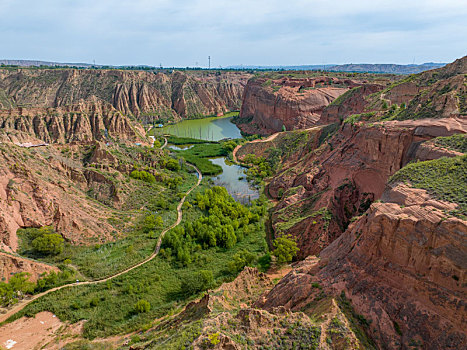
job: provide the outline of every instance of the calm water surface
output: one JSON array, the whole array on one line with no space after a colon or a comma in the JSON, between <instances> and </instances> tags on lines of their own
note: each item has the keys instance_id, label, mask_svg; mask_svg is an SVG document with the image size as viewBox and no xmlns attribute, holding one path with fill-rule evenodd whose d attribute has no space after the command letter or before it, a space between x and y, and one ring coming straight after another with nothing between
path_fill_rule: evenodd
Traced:
<instances>
[{"instance_id":1,"label":"calm water surface","mask_svg":"<svg viewBox=\"0 0 467 350\"><path fill-rule=\"evenodd\" d=\"M218 141L227 138L242 138L240 131L235 124L231 123L232 117L213 117L211 118L188 120L182 121L176 124L166 126L161 129L162 133L169 134L181 137L189 137L199 139L214 141Z\"/></svg>"},{"instance_id":2,"label":"calm water surface","mask_svg":"<svg viewBox=\"0 0 467 350\"><path fill-rule=\"evenodd\" d=\"M223 171L220 175L218 175L211 178L216 186L222 186L226 188L229 193L235 200L244 204L249 204L251 200L257 199L259 196L258 190L251 186L245 178L243 171L245 168L230 162L224 156L223 157L210 159L212 163L216 164L222 167Z\"/></svg>"},{"instance_id":3,"label":"calm water surface","mask_svg":"<svg viewBox=\"0 0 467 350\"><path fill-rule=\"evenodd\" d=\"M162 128L162 133L169 134L181 137L188 137L206 140L218 141L227 138L242 138L240 131L235 124L231 123L232 117L215 117L210 118L190 120L186 120L179 123ZM222 167L223 171L222 174L211 177L215 185L225 187L232 197L236 200L247 205L250 201L258 198L259 194L258 190L251 186L245 178L243 171L245 168L230 162L224 157L210 159L211 162ZM181 146L173 145L169 145L168 147L175 150L180 150L194 147L191 145L185 145Z\"/></svg>"}]
</instances>

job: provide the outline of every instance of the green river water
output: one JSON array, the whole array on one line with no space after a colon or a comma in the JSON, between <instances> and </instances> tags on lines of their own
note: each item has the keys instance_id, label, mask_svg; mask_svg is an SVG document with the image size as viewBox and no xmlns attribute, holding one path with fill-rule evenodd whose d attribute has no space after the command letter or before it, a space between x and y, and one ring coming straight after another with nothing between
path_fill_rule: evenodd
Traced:
<instances>
[{"instance_id":1,"label":"green river water","mask_svg":"<svg viewBox=\"0 0 467 350\"><path fill-rule=\"evenodd\" d=\"M240 131L235 124L231 123L232 117L214 117L210 118L185 120L173 125L168 125L160 129L162 133L169 134L181 137L189 137L199 139L214 141L218 141L226 138L230 138L234 139L242 137Z\"/></svg>"},{"instance_id":2,"label":"green river water","mask_svg":"<svg viewBox=\"0 0 467 350\"><path fill-rule=\"evenodd\" d=\"M183 121L179 123L162 128L162 133L169 134L181 137L188 137L206 140L218 141L227 138L242 138L240 131L235 124L231 123L232 117L209 118ZM224 157L212 158L210 161L222 167L223 171L220 175L214 176L211 178L215 185L225 187L234 199L244 204L248 204L252 200L259 198L259 191L248 183L243 172L245 168L230 162ZM171 145L168 148L176 149L187 148Z\"/></svg>"}]
</instances>

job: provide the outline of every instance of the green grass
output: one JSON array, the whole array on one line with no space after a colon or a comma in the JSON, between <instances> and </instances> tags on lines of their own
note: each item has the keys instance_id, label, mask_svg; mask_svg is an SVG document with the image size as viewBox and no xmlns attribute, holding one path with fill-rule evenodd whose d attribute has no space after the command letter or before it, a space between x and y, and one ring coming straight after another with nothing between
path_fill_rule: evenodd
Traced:
<instances>
[{"instance_id":1,"label":"green grass","mask_svg":"<svg viewBox=\"0 0 467 350\"><path fill-rule=\"evenodd\" d=\"M84 325L84 336L88 338L103 337L136 330L155 319L165 315L174 308L183 304L194 296L185 296L181 289L182 281L192 274L202 269L212 271L218 285L231 277L226 268L234 255L242 249L259 254L264 253L265 245L264 228L252 224L253 229L249 235L230 249L212 248L198 252L200 257L196 262L187 267L180 267L179 263L167 260L159 256L152 261L140 267L109 282L96 285L72 287L57 291L38 299L9 320L16 319L25 315L33 315L41 311L49 310L55 314L62 320L67 320L73 323L83 319L89 320ZM151 310L146 313L136 314L133 309L135 303L141 299L146 299L151 305Z\"/></svg>"},{"instance_id":2,"label":"green grass","mask_svg":"<svg viewBox=\"0 0 467 350\"><path fill-rule=\"evenodd\" d=\"M35 256L30 243L20 230L18 231L19 243L18 254L53 264L61 264L64 260L69 259L78 272L87 279L99 279L123 270L143 260L153 252L158 237L161 231L176 221L177 215L176 210L179 200L176 192L185 192L196 183L196 176L182 170L176 174L183 175L184 182L175 190L169 190L158 183L150 184L140 181L131 179L133 191L129 195L126 201L122 206L122 211L115 211L113 216L106 220L120 231L114 231L114 241L101 244L97 242L86 245L75 245L69 242L65 243L64 249L59 255L39 257ZM144 218L150 213L163 218L163 227L152 229L150 233L142 227Z\"/></svg>"},{"instance_id":3,"label":"green grass","mask_svg":"<svg viewBox=\"0 0 467 350\"><path fill-rule=\"evenodd\" d=\"M258 259L267 251L264 222L267 211L267 199L255 201L250 209L254 213L258 213L260 221L247 223L243 230L246 235L230 249L215 247L194 247L192 262L186 266L174 255L162 253L153 260L136 269L104 283L69 287L49 294L33 302L9 320L16 319L25 315L33 315L46 309L54 313L62 320L67 320L73 323L83 319L88 320L84 327L84 336L89 339L117 334L126 333L143 328L155 319L168 314L181 307L198 295L187 295L186 290L182 290L183 281L201 270L212 271L215 286L232 279L234 275L229 266L235 255L242 251L248 251ZM117 242L118 249L113 250L106 246L97 247L94 252L89 252L86 259L96 259L95 269L106 268L112 258L111 253L121 253L124 259L132 259L134 254L144 254L145 249L149 252L154 247L155 239L152 244L136 246L137 235L133 241L129 236L127 242ZM187 222L193 222L203 216L207 216L212 213L202 209L197 205L192 205L195 199L209 187L205 180L200 187L195 189L186 202L192 202L184 210L182 225ZM135 313L134 306L141 299L147 300L151 306L149 312ZM128 245L133 245L134 249L128 251ZM97 260L103 261L102 267L98 265ZM215 205L227 205L222 201Z\"/></svg>"},{"instance_id":4,"label":"green grass","mask_svg":"<svg viewBox=\"0 0 467 350\"><path fill-rule=\"evenodd\" d=\"M467 134L454 134L454 135L447 137L439 137L434 140L434 144L437 146L442 147L447 149L464 153L467 153Z\"/></svg>"},{"instance_id":5,"label":"green grass","mask_svg":"<svg viewBox=\"0 0 467 350\"><path fill-rule=\"evenodd\" d=\"M202 144L195 144L192 148L184 150L180 150L174 151L177 155L182 157L188 162L193 164L200 170L202 174L207 175L216 175L222 173L222 167L211 162L210 162L208 158L227 156L228 154L227 150L223 148L222 144L218 143L204 143Z\"/></svg>"},{"instance_id":6,"label":"green grass","mask_svg":"<svg viewBox=\"0 0 467 350\"><path fill-rule=\"evenodd\" d=\"M202 158L197 156L191 155L183 155L183 158L188 162L195 165L201 172L204 175L217 175L221 173L222 173L222 167L218 165L214 164L206 158Z\"/></svg>"},{"instance_id":7,"label":"green grass","mask_svg":"<svg viewBox=\"0 0 467 350\"><path fill-rule=\"evenodd\" d=\"M168 141L169 144L178 145L183 145L198 144L217 143L216 141L209 141L198 139L187 137L180 137L171 135L166 137Z\"/></svg>"},{"instance_id":8,"label":"green grass","mask_svg":"<svg viewBox=\"0 0 467 350\"><path fill-rule=\"evenodd\" d=\"M363 120L367 120L373 117L376 114L373 112L368 112L370 113L355 114L351 115L344 120L343 123L345 124L349 124L353 125L357 122Z\"/></svg>"},{"instance_id":9,"label":"green grass","mask_svg":"<svg viewBox=\"0 0 467 350\"><path fill-rule=\"evenodd\" d=\"M225 117L235 117L239 116L239 111L232 111L227 113L226 113L222 116Z\"/></svg>"},{"instance_id":10,"label":"green grass","mask_svg":"<svg viewBox=\"0 0 467 350\"><path fill-rule=\"evenodd\" d=\"M462 217L467 216L467 155L450 158L442 158L434 160L409 164L391 177L389 183L407 182L414 187L427 190L432 195L438 199L458 204L459 209L451 214Z\"/></svg>"},{"instance_id":11,"label":"green grass","mask_svg":"<svg viewBox=\"0 0 467 350\"><path fill-rule=\"evenodd\" d=\"M344 103L347 99L351 97L357 92L361 89L360 85L359 87L356 87L349 90L343 94L339 96L334 100L329 104L338 106Z\"/></svg>"}]
</instances>

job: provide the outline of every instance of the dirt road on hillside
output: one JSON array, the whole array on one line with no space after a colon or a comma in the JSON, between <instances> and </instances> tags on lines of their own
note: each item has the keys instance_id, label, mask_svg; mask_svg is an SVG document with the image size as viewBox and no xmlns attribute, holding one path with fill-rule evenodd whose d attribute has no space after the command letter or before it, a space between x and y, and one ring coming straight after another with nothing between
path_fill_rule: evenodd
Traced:
<instances>
[{"instance_id":1,"label":"dirt road on hillside","mask_svg":"<svg viewBox=\"0 0 467 350\"><path fill-rule=\"evenodd\" d=\"M198 174L198 179L196 184L191 187L180 201L177 207L177 218L176 222L164 230L162 231L155 248L153 254L141 262L118 273L99 280L79 282L67 284L59 287L53 288L42 293L35 295L28 299L24 299L16 304L4 314L0 315L0 323L5 321L10 317L21 310L35 300L53 292L62 289L85 285L91 285L105 282L112 279L127 273L153 260L159 253L163 237L167 232L180 224L183 215L182 208L186 198L201 182L202 178L202 174L198 168L191 164L187 163L186 164L194 168Z\"/></svg>"}]
</instances>

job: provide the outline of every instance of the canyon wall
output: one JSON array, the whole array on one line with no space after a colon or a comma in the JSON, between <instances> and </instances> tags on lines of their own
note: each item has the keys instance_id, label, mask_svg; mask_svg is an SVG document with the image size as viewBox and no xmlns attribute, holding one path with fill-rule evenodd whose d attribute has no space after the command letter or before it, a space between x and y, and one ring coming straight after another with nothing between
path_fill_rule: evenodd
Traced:
<instances>
[{"instance_id":1,"label":"canyon wall","mask_svg":"<svg viewBox=\"0 0 467 350\"><path fill-rule=\"evenodd\" d=\"M0 109L12 109L20 107L30 107L53 108L92 104L96 101L110 104L116 110L126 115L134 115L144 121L150 122L154 119L176 120L181 118L221 114L225 112L240 109L244 87L251 75L243 72L221 72L223 73L167 71L157 73L142 71L108 70L44 69L0 69Z\"/></svg>"},{"instance_id":2,"label":"canyon wall","mask_svg":"<svg viewBox=\"0 0 467 350\"><path fill-rule=\"evenodd\" d=\"M351 305L351 312L373 341L375 348L388 349L453 349L464 348L467 337L466 303L467 253L465 242L467 227L464 196L465 186L467 120L464 106L466 97L465 78L467 57L440 69L409 77L384 89L366 86L351 90L324 111L322 117L327 122L341 122L340 126L332 135L325 132L330 127L322 127L291 156L282 159L283 165L268 182L267 189L269 195L278 200L271 212L271 229L275 235L292 234L301 250L291 272L280 281L278 285L256 302L255 306L271 310L278 307L314 314L322 298L339 298L341 305ZM397 175L405 171L419 179L417 184ZM452 159L451 164L438 175L433 175L447 159ZM443 145L443 137L462 133ZM267 148L264 144L258 150L267 158ZM344 122L345 115L363 113ZM249 144L250 150L255 151L256 146ZM430 175L426 169L435 169ZM284 145L274 144L279 149Z\"/></svg>"},{"instance_id":3,"label":"canyon wall","mask_svg":"<svg viewBox=\"0 0 467 350\"><path fill-rule=\"evenodd\" d=\"M357 125L345 124L327 141L319 146L320 133L315 133L312 139L297 149L297 156L291 155L289 161L285 160L282 168L270 180L266 188L268 194L279 201L272 211L271 222L275 235L290 234L296 238L300 249L300 259L312 254L317 254L341 234L347 227L353 217L366 211L371 203L381 197L388 178L412 159L415 148L422 142L438 136L446 136L461 132L467 133L467 120L448 118L439 120L399 121ZM281 148L283 145L278 144L273 147ZM444 151L443 155L449 155L449 151Z\"/></svg>"},{"instance_id":4,"label":"canyon wall","mask_svg":"<svg viewBox=\"0 0 467 350\"><path fill-rule=\"evenodd\" d=\"M263 135L281 131L284 126L286 130L304 129L317 125L323 111L331 102L351 88L360 84L351 80L343 80L328 77L306 78L291 78L285 77L277 79L258 78L250 79L246 87L238 124L239 128L246 133Z\"/></svg>"},{"instance_id":5,"label":"canyon wall","mask_svg":"<svg viewBox=\"0 0 467 350\"><path fill-rule=\"evenodd\" d=\"M467 231L467 221L446 215L446 211L452 210L453 204L434 199L424 190L418 189L399 183L387 186L380 203L375 203L335 241L320 253L320 262L311 257L299 263L273 290L258 301L257 306L267 309L284 306L296 311L306 309L325 295L345 295L360 318L361 323L367 325L367 333L381 349L403 349L415 346L424 349L461 349L467 340L465 314L467 310L465 289L467 252L464 242Z\"/></svg>"}]
</instances>

